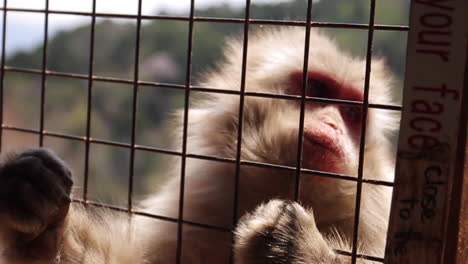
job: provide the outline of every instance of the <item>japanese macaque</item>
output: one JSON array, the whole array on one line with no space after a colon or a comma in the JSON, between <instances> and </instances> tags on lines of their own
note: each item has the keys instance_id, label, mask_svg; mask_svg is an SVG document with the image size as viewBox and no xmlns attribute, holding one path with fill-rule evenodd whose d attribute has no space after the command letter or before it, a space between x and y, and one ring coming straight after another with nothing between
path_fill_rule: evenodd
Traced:
<instances>
[{"instance_id":1,"label":"japanese macaque","mask_svg":"<svg viewBox=\"0 0 468 264\"><path fill-rule=\"evenodd\" d=\"M294 202L296 174L294 169L268 168L241 164L238 182L238 208L234 215L235 164L188 158L185 170L184 200L181 259L183 263L228 263L232 245L234 249L234 261L238 264L271 263L287 263L291 264L348 263L349 259L335 250L349 251L352 246L357 181L332 178L321 175L301 174L298 202ZM5 157L0 173L0 263L18 264L29 263L91 264L116 263L176 263L177 223L140 216L127 217L103 210L90 210L70 201L71 173L66 164L48 149L32 149ZM388 133L396 127L396 119L390 114L370 108L366 120L362 120L362 105L307 101L305 105L302 156L302 168L357 176L362 121L367 123L364 170L364 177L391 181L394 165ZM245 96L241 150L241 160L281 165L294 168L297 164L300 110L300 99ZM247 59L246 92L301 95L305 36L304 27L260 31L250 38ZM312 30L306 96L357 101L363 101L365 62L340 51L334 41L319 31ZM189 114L187 142L188 153L231 158L236 158L239 108L239 96L217 93L192 105ZM360 253L372 256L383 257L392 188L364 183L362 191L358 240ZM241 85L242 41L229 40L226 44L224 61L214 70L206 74L202 82L204 86L237 91ZM142 202L140 211L176 218L179 213L180 157L168 173L167 183L153 196ZM370 85L371 100L380 104L391 103L390 93L392 78L381 59L372 61ZM234 229L233 233L203 228L202 224Z\"/></svg>"}]
</instances>

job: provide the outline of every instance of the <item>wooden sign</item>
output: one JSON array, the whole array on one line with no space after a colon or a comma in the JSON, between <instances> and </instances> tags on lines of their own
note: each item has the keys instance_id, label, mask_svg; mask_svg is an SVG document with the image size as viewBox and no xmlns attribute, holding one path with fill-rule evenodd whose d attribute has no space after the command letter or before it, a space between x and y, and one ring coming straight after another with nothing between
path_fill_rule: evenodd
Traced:
<instances>
[{"instance_id":1,"label":"wooden sign","mask_svg":"<svg viewBox=\"0 0 468 264\"><path fill-rule=\"evenodd\" d=\"M462 110L462 101L467 92L464 82L467 57L468 17L468 0L412 0L411 7L410 28L408 40L407 63L403 107L398 149L395 183L386 252L385 263L404 264L422 263L427 264L444 263L448 218L454 184L463 174L457 168L458 157L460 144L464 144L465 140L460 138L460 131L466 128L466 116Z\"/></svg>"}]
</instances>

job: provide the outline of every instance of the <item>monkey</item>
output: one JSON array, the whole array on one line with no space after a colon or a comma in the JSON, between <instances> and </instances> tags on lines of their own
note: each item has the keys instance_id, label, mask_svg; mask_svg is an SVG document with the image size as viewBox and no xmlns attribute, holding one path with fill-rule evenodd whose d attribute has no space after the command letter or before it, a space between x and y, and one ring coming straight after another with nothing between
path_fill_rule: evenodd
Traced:
<instances>
[{"instance_id":1,"label":"monkey","mask_svg":"<svg viewBox=\"0 0 468 264\"><path fill-rule=\"evenodd\" d=\"M349 175L353 179L357 178L362 123L367 125L363 176L392 182L394 165L391 136L399 122L393 114L370 108L364 121L363 111L365 72L365 61L342 50L334 40L321 31L311 28L309 59L306 76L303 71L305 28L261 29L249 38L245 84L245 92L290 95L280 98L244 95L240 160L253 162L240 165L238 178L235 163L189 158L185 159L184 200L180 202L181 176L180 158L175 158L167 172L168 180L161 189L141 202L138 210L176 219L179 214L179 203L183 204L183 222L180 231L177 222L153 219L145 216L120 214L106 210L91 210L85 205L71 202L72 174L66 163L50 150L43 148L31 149L6 156L0 168L0 263L20 264L33 263L87 264L116 263L175 263L178 245L182 263L229 263L232 242L235 264L276 263L348 263L350 258L338 252L351 250L353 234L357 184L355 180L337 179L314 173L300 175L298 201L294 201L300 129L300 114L303 76L307 77L306 96L359 102L352 104L306 101L304 107L302 157L302 167L309 170ZM187 123L187 153L234 159L237 153L240 99L228 93L209 93L209 98L198 99L191 105ZM359 218L358 253L383 258L390 207L391 187L363 183ZM201 77L201 85L228 91L239 91L242 84L242 40L229 39L226 43L223 60L213 69ZM370 101L386 104L394 103L391 94L394 78L382 58L372 58L370 82ZM279 165L271 169L253 165L258 163ZM207 230L204 225L218 226L223 230ZM180 127L174 133L181 136L185 131ZM177 243L179 230L183 241Z\"/></svg>"}]
</instances>

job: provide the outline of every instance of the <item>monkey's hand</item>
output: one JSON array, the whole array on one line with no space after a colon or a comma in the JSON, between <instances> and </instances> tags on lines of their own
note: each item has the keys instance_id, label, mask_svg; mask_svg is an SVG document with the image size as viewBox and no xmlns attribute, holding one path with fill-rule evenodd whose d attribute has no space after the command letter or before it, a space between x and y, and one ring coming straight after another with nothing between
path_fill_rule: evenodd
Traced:
<instances>
[{"instance_id":1,"label":"monkey's hand","mask_svg":"<svg viewBox=\"0 0 468 264\"><path fill-rule=\"evenodd\" d=\"M235 256L236 264L275 263L282 263L299 264L305 263L318 264L345 263L342 257L335 254L332 249L317 228L312 211L305 209L297 203L289 201L273 200L265 204L261 205L255 209L253 213L249 213L241 218L238 226L235 231Z\"/></svg>"},{"instance_id":2,"label":"monkey's hand","mask_svg":"<svg viewBox=\"0 0 468 264\"><path fill-rule=\"evenodd\" d=\"M55 259L62 240L66 218L70 205L70 193L72 185L71 172L67 165L50 150L42 148L30 149L6 159L0 168L0 234L1 246L0 255L2 259L6 259L11 263L33 263L37 261L49 263Z\"/></svg>"}]
</instances>

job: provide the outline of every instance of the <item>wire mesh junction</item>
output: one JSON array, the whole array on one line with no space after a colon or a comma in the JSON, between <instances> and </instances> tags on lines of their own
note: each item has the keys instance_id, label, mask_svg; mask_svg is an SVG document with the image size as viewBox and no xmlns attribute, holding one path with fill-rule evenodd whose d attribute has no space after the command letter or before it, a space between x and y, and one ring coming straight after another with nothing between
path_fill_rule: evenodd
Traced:
<instances>
[{"instance_id":1,"label":"wire mesh junction","mask_svg":"<svg viewBox=\"0 0 468 264\"><path fill-rule=\"evenodd\" d=\"M375 0L370 0L370 15L368 24L322 22L315 22L311 20L312 0L308 1L306 21L250 19L250 1L246 0L245 18L215 18L194 16L194 0L191 0L190 16L142 15L142 0L139 0L138 15L96 13L96 0L93 0L92 12L77 12L49 10L49 0L45 1L45 9L8 8L8 0L3 0L4 8L0 8L3 12L2 45L0 92L1 113L0 144L3 130L17 131L39 135L39 145L42 146L44 137L53 137L85 142L85 152L83 197L73 201L86 204L178 223L178 235L177 262L180 262L182 243L182 225L186 224L230 233L232 229L197 222L184 220L183 215L185 168L185 159L191 158L236 164L236 180L234 206L234 224L237 218L238 184L241 165L278 169L296 173L296 189L295 196L297 200L301 174L310 177L325 177L357 182L357 189L354 225L353 248L351 252L336 250L340 254L351 256L352 264L356 263L356 258L363 258L383 263L382 258L357 254L357 239L362 183L393 187L393 182L363 178L363 166L366 122L362 123L359 157L358 177L341 174L318 171L301 168L302 155L302 128L298 137L299 144L296 167L241 160L241 140L238 140L236 159L187 153L187 127L190 92L222 93L240 96L238 139L242 137L243 102L245 97L258 97L297 100L301 102L300 127L303 128L305 105L306 101L313 101L337 104L362 105L364 121L369 108L401 111L401 106L395 105L372 104L368 102L373 40L374 30L401 31L408 31L408 26L382 25L374 24L375 12ZM310 27L361 29L368 29L368 38L366 60L366 70L363 102L306 97L308 56ZM303 96L252 92L245 92L245 83L249 25L305 26L306 40L304 54ZM191 60L194 23L215 23L244 24L243 56L241 86L239 91L227 90L191 85ZM187 58L186 85L142 81L139 79L140 35L142 19L147 20L172 20L189 22ZM181 184L178 219L144 212L133 208L133 190L135 155L136 150L167 154L181 157ZM135 144L139 86L153 87L157 89L173 89L185 91L182 150L176 151ZM49 14L75 15L91 17L89 64L89 74L79 74L47 70L47 57ZM122 18L137 21L135 58L133 79L112 78L94 75L94 50L96 18ZM130 149L130 161L128 197L128 207L123 207L95 202L88 199L89 157L91 143ZM87 102L86 136L79 136L44 130L46 80L49 76L53 76L84 80L88 80ZM91 137L92 90L94 81L133 85L131 143L126 143L100 139ZM5 62L5 52L7 17L8 12L32 12L45 14L42 66L41 70L7 66ZM4 124L3 117L5 72L16 72L41 76L40 123L39 129L30 129Z\"/></svg>"}]
</instances>

